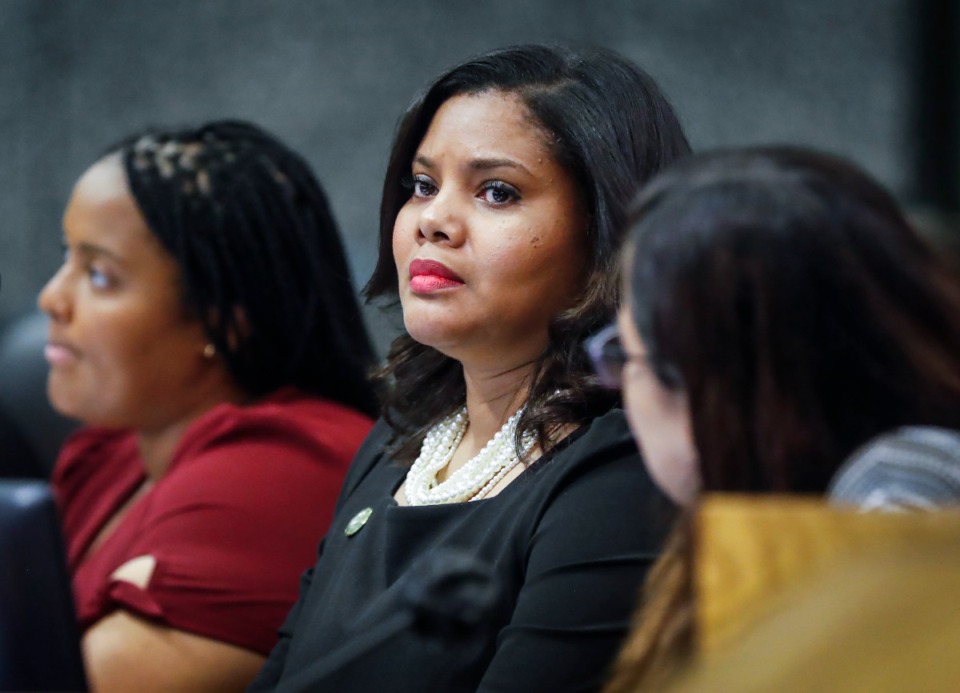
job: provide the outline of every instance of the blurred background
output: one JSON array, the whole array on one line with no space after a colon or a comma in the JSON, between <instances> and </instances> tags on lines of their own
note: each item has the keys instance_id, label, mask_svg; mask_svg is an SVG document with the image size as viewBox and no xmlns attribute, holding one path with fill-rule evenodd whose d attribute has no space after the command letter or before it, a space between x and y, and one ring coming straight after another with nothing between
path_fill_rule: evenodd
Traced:
<instances>
[{"instance_id":1,"label":"blurred background","mask_svg":"<svg viewBox=\"0 0 960 693\"><path fill-rule=\"evenodd\" d=\"M391 136L397 121L415 92L443 68L486 49L520 42L557 41L609 46L641 64L659 81L679 111L695 150L752 143L793 142L829 150L851 158L889 186L940 241L953 242L960 202L958 89L960 20L957 0L500 0L408 0L400 2L305 0L2 0L0 12L0 325L33 309L36 294L61 259L60 216L74 181L106 147L128 132L149 125L177 125L224 117L246 118L267 127L307 157L328 192L346 242L358 290L374 268L379 191ZM397 320L372 307L366 317L382 353L398 327Z\"/></svg>"}]
</instances>

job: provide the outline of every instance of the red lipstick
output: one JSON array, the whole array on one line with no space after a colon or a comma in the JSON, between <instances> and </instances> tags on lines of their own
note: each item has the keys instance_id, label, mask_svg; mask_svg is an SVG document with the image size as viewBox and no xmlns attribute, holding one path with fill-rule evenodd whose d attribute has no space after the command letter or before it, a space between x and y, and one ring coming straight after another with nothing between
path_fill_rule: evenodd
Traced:
<instances>
[{"instance_id":1,"label":"red lipstick","mask_svg":"<svg viewBox=\"0 0 960 693\"><path fill-rule=\"evenodd\" d=\"M463 280L454 272L441 263L432 260L414 259L409 266L410 288L415 293L430 293L445 289L455 288L464 285Z\"/></svg>"}]
</instances>

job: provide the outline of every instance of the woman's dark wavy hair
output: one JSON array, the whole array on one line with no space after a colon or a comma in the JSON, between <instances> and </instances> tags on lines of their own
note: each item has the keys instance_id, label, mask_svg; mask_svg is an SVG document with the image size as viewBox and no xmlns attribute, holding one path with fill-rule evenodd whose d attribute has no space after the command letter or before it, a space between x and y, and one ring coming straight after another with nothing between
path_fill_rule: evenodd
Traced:
<instances>
[{"instance_id":1,"label":"woman's dark wavy hair","mask_svg":"<svg viewBox=\"0 0 960 693\"><path fill-rule=\"evenodd\" d=\"M151 232L180 265L186 311L201 321L207 335L238 384L251 395L260 396L290 384L372 415L377 411L375 397L365 375L375 359L354 291L341 241L324 192L305 161L265 131L249 123L226 120L181 130L149 130L130 136L106 153L120 155L132 195Z\"/></svg>"},{"instance_id":2,"label":"woman's dark wavy hair","mask_svg":"<svg viewBox=\"0 0 960 693\"><path fill-rule=\"evenodd\" d=\"M527 407L518 425L517 440L528 430L536 432L542 451L551 449L551 432L566 424L579 424L610 408L615 400L595 381L580 345L583 338L612 318L618 300L617 257L629 202L638 187L659 170L690 151L676 114L652 78L631 62L612 52L537 45L524 45L497 50L469 60L440 75L412 103L398 125L385 177L380 214L379 260L366 289L367 298L397 299L398 279L392 252L392 236L395 219L410 195L409 178L413 158L438 108L453 96L493 91L517 96L528 108L534 127L541 128L557 162L571 175L582 195L582 205L589 214L589 277L580 303L552 319L549 344L535 365ZM416 457L427 428L464 403L465 385L459 363L404 334L392 343L385 366L378 373L383 414L396 432L396 459L410 461Z\"/></svg>"},{"instance_id":3,"label":"woman's dark wavy hair","mask_svg":"<svg viewBox=\"0 0 960 693\"><path fill-rule=\"evenodd\" d=\"M633 208L627 264L631 312L656 377L667 387L686 391L705 490L744 492L823 492L843 459L874 435L902 425L960 426L960 285L953 273L909 225L891 195L853 165L831 156L794 148L768 147L714 153L692 158L653 180Z\"/></svg>"}]
</instances>

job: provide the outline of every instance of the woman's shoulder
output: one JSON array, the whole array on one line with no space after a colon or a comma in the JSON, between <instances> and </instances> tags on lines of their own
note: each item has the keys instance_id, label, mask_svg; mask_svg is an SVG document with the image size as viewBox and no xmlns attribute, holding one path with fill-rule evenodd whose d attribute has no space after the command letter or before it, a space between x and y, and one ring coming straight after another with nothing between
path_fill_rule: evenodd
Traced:
<instances>
[{"instance_id":1,"label":"woman's shoulder","mask_svg":"<svg viewBox=\"0 0 960 693\"><path fill-rule=\"evenodd\" d=\"M623 513L624 518L636 515L648 518L672 517L673 507L651 478L629 429L623 409L615 408L584 425L547 458L533 464L528 478L518 477L521 486L516 490L524 493L531 500L536 496L541 497L539 513L571 513L577 515L594 509L598 512Z\"/></svg>"},{"instance_id":2,"label":"woman's shoulder","mask_svg":"<svg viewBox=\"0 0 960 693\"><path fill-rule=\"evenodd\" d=\"M630 431L624 410L618 407L614 407L583 426L576 442L581 445L583 449L608 449L624 447L633 452L638 451L635 441Z\"/></svg>"},{"instance_id":3,"label":"woman's shoulder","mask_svg":"<svg viewBox=\"0 0 960 693\"><path fill-rule=\"evenodd\" d=\"M270 510L263 506L276 505L271 511L288 510L302 522L304 510L320 517L326 512L320 506L332 508L351 462L373 422L366 417L338 404L297 392L267 397L261 402L245 406L228 405L215 408L196 421L181 437L167 472L154 489L158 507L173 508L191 507L193 503L221 504L225 507Z\"/></svg>"},{"instance_id":4,"label":"woman's shoulder","mask_svg":"<svg viewBox=\"0 0 960 693\"><path fill-rule=\"evenodd\" d=\"M623 409L613 408L580 427L566 440L561 442L545 462L543 469L553 467L560 473L568 473L587 468L600 468L620 470L630 476L648 479L645 467L634 439L631 433Z\"/></svg>"},{"instance_id":5,"label":"woman's shoulder","mask_svg":"<svg viewBox=\"0 0 960 693\"><path fill-rule=\"evenodd\" d=\"M676 507L659 489L651 478L629 430L623 411L614 409L583 426L571 441L540 464L536 463L514 481L515 489L508 487L500 493L505 497L504 511L516 528L517 547L524 553L536 546L537 566L603 561L615 556L639 565L653 558L676 517Z\"/></svg>"},{"instance_id":6,"label":"woman's shoulder","mask_svg":"<svg viewBox=\"0 0 960 693\"><path fill-rule=\"evenodd\" d=\"M274 425L287 428L294 427L304 427L314 430L319 428L344 433L354 433L358 430L365 436L373 422L368 416L341 403L291 387L284 387L255 402L243 405L223 404L214 408L202 417L203 423L213 426L223 421L235 425Z\"/></svg>"},{"instance_id":7,"label":"woman's shoulder","mask_svg":"<svg viewBox=\"0 0 960 693\"><path fill-rule=\"evenodd\" d=\"M123 429L100 427L83 427L68 436L60 450L52 475L52 481L56 487L76 481L82 482L92 474L115 475L115 465L125 466L137 459L136 438L132 431Z\"/></svg>"},{"instance_id":8,"label":"woman's shoulder","mask_svg":"<svg viewBox=\"0 0 960 693\"><path fill-rule=\"evenodd\" d=\"M272 449L282 454L314 457L320 460L332 458L348 463L369 432L373 422L365 415L338 403L291 388L285 388L254 403L246 405L222 404L207 412L192 424L184 434L174 455L174 465L181 464L183 460L202 455L208 456L218 451L229 451L230 457L235 457L238 451L248 450L260 457L265 449Z\"/></svg>"},{"instance_id":9,"label":"woman's shoulder","mask_svg":"<svg viewBox=\"0 0 960 693\"><path fill-rule=\"evenodd\" d=\"M384 460L386 449L393 435L393 429L384 418L379 418L375 423L359 448L349 469L343 485L343 497L348 496L368 475L376 466Z\"/></svg>"}]
</instances>

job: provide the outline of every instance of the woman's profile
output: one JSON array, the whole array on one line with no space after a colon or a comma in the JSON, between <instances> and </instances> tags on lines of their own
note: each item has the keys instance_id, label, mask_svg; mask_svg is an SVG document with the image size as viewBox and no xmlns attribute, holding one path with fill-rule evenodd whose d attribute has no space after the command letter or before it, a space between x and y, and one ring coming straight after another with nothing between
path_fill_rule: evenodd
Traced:
<instances>
[{"instance_id":1,"label":"woman's profile","mask_svg":"<svg viewBox=\"0 0 960 693\"><path fill-rule=\"evenodd\" d=\"M321 188L303 159L251 123L216 121L191 129L146 131L126 139L91 166L78 180L64 214L65 261L40 294L39 305L50 319L48 396L56 410L86 424L63 448L54 472L91 686L100 690L149 690L239 688L249 682L272 645L277 627L295 598L297 575L309 565L328 523L346 467L369 428L376 406L364 374L373 361L336 227Z\"/></svg>"},{"instance_id":2,"label":"woman's profile","mask_svg":"<svg viewBox=\"0 0 960 693\"><path fill-rule=\"evenodd\" d=\"M623 265L624 299L617 323L596 336L589 345L596 364L610 386L622 387L628 418L653 479L680 505L692 509L703 492L825 494L843 461L869 441L905 426L952 430L960 429L960 284L948 266L912 228L889 193L852 164L829 155L791 147L762 147L702 154L681 163L654 179L640 194L633 209ZM649 605L622 653L609 692L633 690L640 680L655 684L677 655L692 646L689 525L681 523L645 591Z\"/></svg>"}]
</instances>

